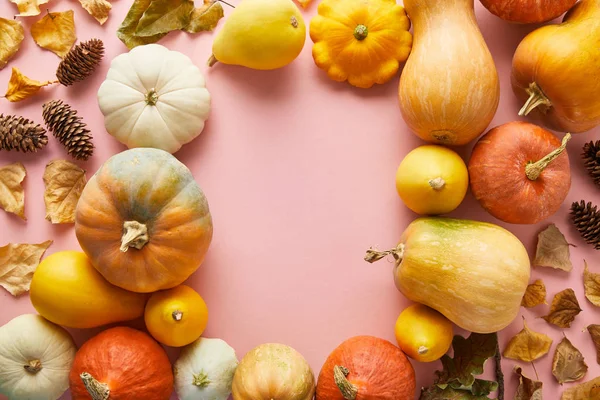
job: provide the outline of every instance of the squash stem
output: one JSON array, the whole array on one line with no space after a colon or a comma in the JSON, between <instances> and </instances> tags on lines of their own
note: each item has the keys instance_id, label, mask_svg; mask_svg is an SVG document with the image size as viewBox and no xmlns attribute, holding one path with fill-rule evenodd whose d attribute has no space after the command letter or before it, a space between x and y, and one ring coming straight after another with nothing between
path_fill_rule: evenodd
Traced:
<instances>
[{"instance_id":1,"label":"squash stem","mask_svg":"<svg viewBox=\"0 0 600 400\"><path fill-rule=\"evenodd\" d=\"M539 87L536 82L532 82L526 91L529 96L529 98L521 109L518 114L520 116L526 116L532 111L536 108L543 105L551 108L552 104Z\"/></svg>"},{"instance_id":2,"label":"squash stem","mask_svg":"<svg viewBox=\"0 0 600 400\"><path fill-rule=\"evenodd\" d=\"M360 24L355 28L354 32L354 36L357 40L361 41L365 39L368 35L368 28L364 25Z\"/></svg>"},{"instance_id":3,"label":"squash stem","mask_svg":"<svg viewBox=\"0 0 600 400\"><path fill-rule=\"evenodd\" d=\"M378 261L390 255L392 255L398 263L402 261L404 254L405 247L403 243L400 243L396 248L389 250L381 252L377 250L372 248L367 251L364 260L371 263Z\"/></svg>"},{"instance_id":4,"label":"squash stem","mask_svg":"<svg viewBox=\"0 0 600 400\"><path fill-rule=\"evenodd\" d=\"M42 369L42 364L40 360L38 359L33 359L35 360L30 360L27 365L24 365L24 369L28 372L34 374L38 372Z\"/></svg>"},{"instance_id":5,"label":"squash stem","mask_svg":"<svg viewBox=\"0 0 600 400\"><path fill-rule=\"evenodd\" d=\"M149 238L146 225L140 223L136 221L125 221L123 225L123 230L124 232L121 241L120 251L127 252L129 247L133 247L139 250L149 241Z\"/></svg>"},{"instance_id":6,"label":"squash stem","mask_svg":"<svg viewBox=\"0 0 600 400\"><path fill-rule=\"evenodd\" d=\"M210 58L208 60L207 64L209 67L213 67L218 61L214 55L215 54L211 54Z\"/></svg>"},{"instance_id":7,"label":"squash stem","mask_svg":"<svg viewBox=\"0 0 600 400\"><path fill-rule=\"evenodd\" d=\"M540 160L536 162L531 162L526 165L525 171L527 178L533 181L537 180L545 168L553 161L559 156L563 153L566 148L567 144L571 138L571 134L569 132L563 137L561 146L553 151L549 154Z\"/></svg>"},{"instance_id":8,"label":"squash stem","mask_svg":"<svg viewBox=\"0 0 600 400\"><path fill-rule=\"evenodd\" d=\"M158 101L158 94L157 94L155 89L153 88L146 94L145 98L146 104L150 106L155 106Z\"/></svg>"},{"instance_id":9,"label":"squash stem","mask_svg":"<svg viewBox=\"0 0 600 400\"><path fill-rule=\"evenodd\" d=\"M444 179L440 177L437 178L433 179L432 179L428 181L429 185L435 190L438 191L444 188L444 187L446 183Z\"/></svg>"},{"instance_id":10,"label":"squash stem","mask_svg":"<svg viewBox=\"0 0 600 400\"><path fill-rule=\"evenodd\" d=\"M176 321L181 321L183 316L183 312L182 312L178 310L174 310L172 314L172 318Z\"/></svg>"},{"instance_id":11,"label":"squash stem","mask_svg":"<svg viewBox=\"0 0 600 400\"><path fill-rule=\"evenodd\" d=\"M90 395L93 400L108 400L110 395L110 390L107 384L99 382L89 373L85 372L79 375L82 380L86 389Z\"/></svg>"},{"instance_id":12,"label":"squash stem","mask_svg":"<svg viewBox=\"0 0 600 400\"><path fill-rule=\"evenodd\" d=\"M197 374L193 374L193 379L192 384L199 387L204 387L208 386L211 382L208 378L207 374L203 371L201 371L201 372Z\"/></svg>"},{"instance_id":13,"label":"squash stem","mask_svg":"<svg viewBox=\"0 0 600 400\"><path fill-rule=\"evenodd\" d=\"M334 374L334 380L340 391L344 399L349 400L355 400L357 396L358 392L358 388L347 380L347 377L349 373L348 369L342 366L335 365L333 370Z\"/></svg>"}]
</instances>

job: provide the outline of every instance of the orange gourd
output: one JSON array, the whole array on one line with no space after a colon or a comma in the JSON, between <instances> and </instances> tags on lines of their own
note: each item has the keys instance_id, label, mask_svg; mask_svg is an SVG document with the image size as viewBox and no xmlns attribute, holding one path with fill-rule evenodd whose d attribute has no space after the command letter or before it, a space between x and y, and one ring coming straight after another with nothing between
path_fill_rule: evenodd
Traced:
<instances>
[{"instance_id":1,"label":"orange gourd","mask_svg":"<svg viewBox=\"0 0 600 400\"><path fill-rule=\"evenodd\" d=\"M168 400L173 389L173 375L170 362L164 349L148 335L140 331L126 327L115 327L100 333L86 342L76 354L72 369L69 378L72 400L131 400L135 399L154 400Z\"/></svg>"},{"instance_id":2,"label":"orange gourd","mask_svg":"<svg viewBox=\"0 0 600 400\"><path fill-rule=\"evenodd\" d=\"M410 362L401 350L388 341L379 338L368 336L358 336L346 340L330 354L320 372L317 385L316 400L414 400L416 382L414 370Z\"/></svg>"},{"instance_id":3,"label":"orange gourd","mask_svg":"<svg viewBox=\"0 0 600 400\"><path fill-rule=\"evenodd\" d=\"M563 14L575 4L578 0L481 0L481 2L490 12L504 20L511 22L527 24L547 22L556 18Z\"/></svg>"}]
</instances>

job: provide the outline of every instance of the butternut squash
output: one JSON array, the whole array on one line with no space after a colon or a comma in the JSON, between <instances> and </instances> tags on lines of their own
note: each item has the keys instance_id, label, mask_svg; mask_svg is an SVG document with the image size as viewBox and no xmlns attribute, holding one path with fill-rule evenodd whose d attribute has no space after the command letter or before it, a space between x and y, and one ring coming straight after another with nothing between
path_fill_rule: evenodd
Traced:
<instances>
[{"instance_id":1,"label":"butternut squash","mask_svg":"<svg viewBox=\"0 0 600 400\"><path fill-rule=\"evenodd\" d=\"M447 145L463 145L469 143L485 131L493 118L498 107L500 90L498 76L494 62L478 27L475 16L473 0L404 0L404 6L414 26L414 44L400 80L399 92L400 108L404 119L411 130L425 141Z\"/></svg>"}]
</instances>

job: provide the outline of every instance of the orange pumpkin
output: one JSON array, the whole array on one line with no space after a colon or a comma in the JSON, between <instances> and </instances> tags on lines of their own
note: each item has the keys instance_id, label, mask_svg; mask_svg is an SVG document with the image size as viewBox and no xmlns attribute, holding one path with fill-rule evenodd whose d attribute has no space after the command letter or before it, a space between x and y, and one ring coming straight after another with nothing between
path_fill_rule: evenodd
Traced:
<instances>
[{"instance_id":1,"label":"orange pumpkin","mask_svg":"<svg viewBox=\"0 0 600 400\"><path fill-rule=\"evenodd\" d=\"M481 0L481 2L490 12L504 20L511 22L527 24L547 22L556 18L568 11L575 4L577 0L487 0Z\"/></svg>"},{"instance_id":2,"label":"orange pumpkin","mask_svg":"<svg viewBox=\"0 0 600 400\"><path fill-rule=\"evenodd\" d=\"M414 400L416 383L414 370L410 362L401 350L388 341L379 338L368 336L358 336L346 340L330 354L320 372L316 392L316 400Z\"/></svg>"},{"instance_id":3,"label":"orange pumpkin","mask_svg":"<svg viewBox=\"0 0 600 400\"><path fill-rule=\"evenodd\" d=\"M137 148L117 154L106 161L90 180L84 189L77 206L75 228L78 241L96 269L112 284L133 292L152 292L177 286L189 277L202 263L211 241L213 229L208 203L202 191L187 168L172 155L162 150L147 148Z\"/></svg>"},{"instance_id":4,"label":"orange pumpkin","mask_svg":"<svg viewBox=\"0 0 600 400\"><path fill-rule=\"evenodd\" d=\"M72 400L130 400L134 399L155 400L168 400L173 389L173 375L170 362L164 349L148 335L140 331L126 327L115 327L101 333L86 342L76 354L69 378Z\"/></svg>"}]
</instances>

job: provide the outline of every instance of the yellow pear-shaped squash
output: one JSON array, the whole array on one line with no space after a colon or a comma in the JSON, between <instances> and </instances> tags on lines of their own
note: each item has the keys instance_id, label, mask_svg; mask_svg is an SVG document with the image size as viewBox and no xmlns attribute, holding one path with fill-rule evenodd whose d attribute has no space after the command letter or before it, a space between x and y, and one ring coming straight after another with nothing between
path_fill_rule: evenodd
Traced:
<instances>
[{"instance_id":1,"label":"yellow pear-shaped squash","mask_svg":"<svg viewBox=\"0 0 600 400\"><path fill-rule=\"evenodd\" d=\"M83 252L71 251L61 251L53 254L43 260L34 273L31 284L30 293L31 302L39 314L50 321L63 326L73 328L90 328L116 322L131 320L142 316L148 295L130 292L115 286L106 281L92 265L87 257Z\"/></svg>"}]
</instances>

